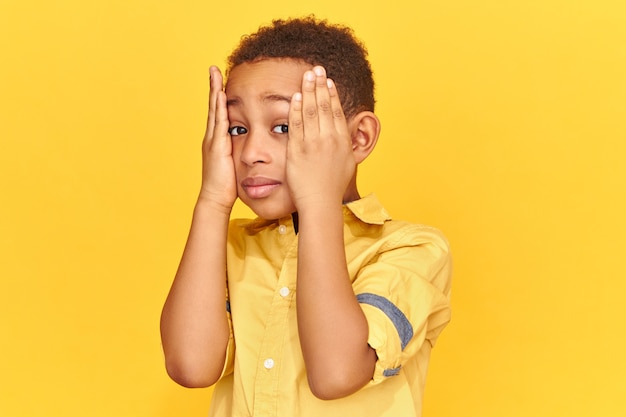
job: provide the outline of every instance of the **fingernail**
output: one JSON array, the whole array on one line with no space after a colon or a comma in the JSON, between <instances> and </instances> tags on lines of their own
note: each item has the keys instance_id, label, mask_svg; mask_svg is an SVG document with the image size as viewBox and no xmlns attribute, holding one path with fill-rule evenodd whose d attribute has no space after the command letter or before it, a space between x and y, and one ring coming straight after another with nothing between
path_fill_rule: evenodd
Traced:
<instances>
[{"instance_id":1,"label":"fingernail","mask_svg":"<svg viewBox=\"0 0 626 417\"><path fill-rule=\"evenodd\" d=\"M319 67L315 67L314 70L315 74L318 76L322 76L324 75L324 71L323 68Z\"/></svg>"},{"instance_id":2,"label":"fingernail","mask_svg":"<svg viewBox=\"0 0 626 417\"><path fill-rule=\"evenodd\" d=\"M331 79L327 79L327 85L329 89L332 89L333 87L333 81Z\"/></svg>"},{"instance_id":3,"label":"fingernail","mask_svg":"<svg viewBox=\"0 0 626 417\"><path fill-rule=\"evenodd\" d=\"M314 81L315 80L315 76L313 72L307 71L305 75L306 80L310 81Z\"/></svg>"}]
</instances>

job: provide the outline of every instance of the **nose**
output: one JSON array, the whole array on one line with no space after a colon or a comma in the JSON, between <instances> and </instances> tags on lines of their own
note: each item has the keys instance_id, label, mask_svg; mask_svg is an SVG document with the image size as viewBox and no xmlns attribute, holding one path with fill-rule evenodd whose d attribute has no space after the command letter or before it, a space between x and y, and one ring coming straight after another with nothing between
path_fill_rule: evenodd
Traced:
<instances>
[{"instance_id":1,"label":"nose","mask_svg":"<svg viewBox=\"0 0 626 417\"><path fill-rule=\"evenodd\" d=\"M242 146L240 157L241 162L249 166L252 166L259 163L267 163L271 161L269 149L270 142L266 138L267 135L257 129L251 129L248 133Z\"/></svg>"}]
</instances>

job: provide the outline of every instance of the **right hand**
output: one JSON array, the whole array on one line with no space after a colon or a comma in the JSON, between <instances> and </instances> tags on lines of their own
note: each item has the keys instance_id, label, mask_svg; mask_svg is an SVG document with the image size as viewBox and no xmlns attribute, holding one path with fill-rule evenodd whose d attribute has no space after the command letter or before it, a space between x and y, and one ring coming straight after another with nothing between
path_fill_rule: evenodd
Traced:
<instances>
[{"instance_id":1,"label":"right hand","mask_svg":"<svg viewBox=\"0 0 626 417\"><path fill-rule=\"evenodd\" d=\"M215 66L210 66L210 73L209 111L206 131L202 146L203 159L202 180L202 185L199 199L213 204L218 208L230 211L237 197L237 191L234 164L232 156L232 145L230 136L226 94L223 90L223 78L219 69Z\"/></svg>"}]
</instances>

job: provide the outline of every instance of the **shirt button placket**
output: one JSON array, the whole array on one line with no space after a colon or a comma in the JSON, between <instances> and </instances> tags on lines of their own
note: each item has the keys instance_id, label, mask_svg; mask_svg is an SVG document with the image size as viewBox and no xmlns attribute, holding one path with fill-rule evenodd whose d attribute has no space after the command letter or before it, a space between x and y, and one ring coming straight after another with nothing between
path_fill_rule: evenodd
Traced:
<instances>
[{"instance_id":1,"label":"shirt button placket","mask_svg":"<svg viewBox=\"0 0 626 417\"><path fill-rule=\"evenodd\" d=\"M297 238L291 231L290 225L280 224L275 230L276 244L284 253L283 266L280 270L276 289L275 289L269 314L266 319L266 325L262 343L258 352L260 358L254 391L255 399L253 409L253 415L261 417L275 416L278 405L279 398L277 394L281 376L284 371L282 367L284 342L286 335L286 326L289 326L289 315L293 291L289 286L296 283L289 282L295 278L294 274L297 250Z\"/></svg>"}]
</instances>

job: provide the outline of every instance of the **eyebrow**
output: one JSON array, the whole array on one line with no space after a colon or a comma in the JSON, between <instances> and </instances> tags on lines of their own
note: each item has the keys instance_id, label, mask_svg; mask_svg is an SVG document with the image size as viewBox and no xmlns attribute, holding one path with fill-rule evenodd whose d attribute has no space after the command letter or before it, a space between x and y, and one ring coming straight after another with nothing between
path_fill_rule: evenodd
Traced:
<instances>
[{"instance_id":1,"label":"eyebrow","mask_svg":"<svg viewBox=\"0 0 626 417\"><path fill-rule=\"evenodd\" d=\"M268 93L262 97L262 102L284 102L291 103L291 96L287 96L279 94L272 93ZM237 106L242 103L240 98L236 97L227 100L227 106Z\"/></svg>"},{"instance_id":2,"label":"eyebrow","mask_svg":"<svg viewBox=\"0 0 626 417\"><path fill-rule=\"evenodd\" d=\"M238 98L233 98L231 99L227 99L227 107L239 105L241 102L242 101Z\"/></svg>"},{"instance_id":3,"label":"eyebrow","mask_svg":"<svg viewBox=\"0 0 626 417\"><path fill-rule=\"evenodd\" d=\"M263 101L279 102L282 101L289 103L291 102L291 96L286 96L278 94L269 94L263 97Z\"/></svg>"}]
</instances>

